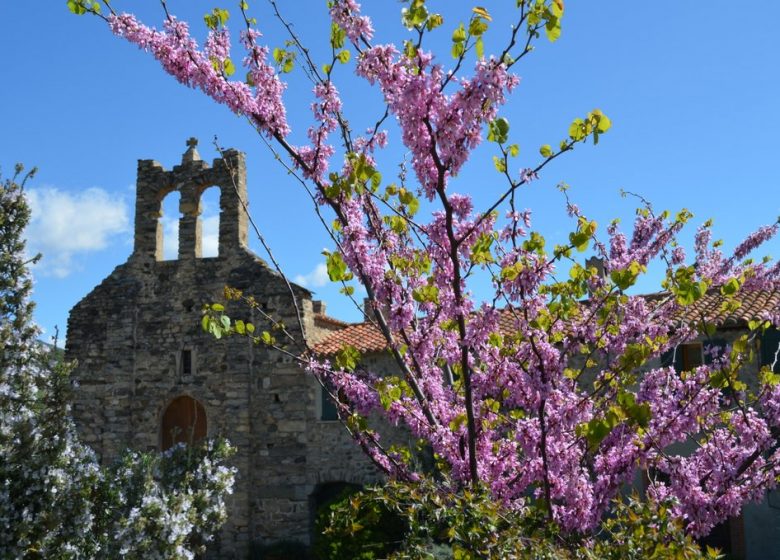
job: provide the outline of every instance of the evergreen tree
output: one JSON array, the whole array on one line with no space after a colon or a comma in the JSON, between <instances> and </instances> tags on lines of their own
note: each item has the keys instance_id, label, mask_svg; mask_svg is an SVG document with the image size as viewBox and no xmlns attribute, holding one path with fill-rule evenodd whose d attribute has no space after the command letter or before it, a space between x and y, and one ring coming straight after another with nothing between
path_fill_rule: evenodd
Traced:
<instances>
[{"instance_id":1,"label":"evergreen tree","mask_svg":"<svg viewBox=\"0 0 780 560\"><path fill-rule=\"evenodd\" d=\"M3 180L0 204L0 337L3 351L0 360L0 557L5 558L193 558L226 519L224 498L232 489L234 471L223 464L232 451L225 442L207 443L199 448L175 447L163 454L128 453L113 466L101 467L94 452L80 443L70 413L69 394L71 365L64 362L61 353L38 342L39 331L32 320L31 281L28 265L39 257L27 257L23 233L31 214L24 196L24 186L35 170L25 175L19 165L12 179Z\"/></svg>"}]
</instances>

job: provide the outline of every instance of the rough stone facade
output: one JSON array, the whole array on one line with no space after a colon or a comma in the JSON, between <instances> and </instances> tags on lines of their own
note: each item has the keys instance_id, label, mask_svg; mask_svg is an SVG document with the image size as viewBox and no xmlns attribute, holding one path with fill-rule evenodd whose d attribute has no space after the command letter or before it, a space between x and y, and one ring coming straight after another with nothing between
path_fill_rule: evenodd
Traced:
<instances>
[{"instance_id":1,"label":"rough stone facade","mask_svg":"<svg viewBox=\"0 0 780 560\"><path fill-rule=\"evenodd\" d=\"M207 436L226 436L239 450L233 461L239 472L234 493L229 502L229 520L211 553L219 558L245 558L251 541L268 542L285 539L309 541L315 498L324 484L341 482L363 484L377 479L376 472L338 422L321 421L321 392L315 380L286 355L237 337L218 340L200 331L201 305L219 300L226 284L255 297L265 311L283 320L294 335L317 340L334 327L306 289L292 285L303 318L303 333L297 325L290 293L285 281L247 248L246 180L245 155L231 149L210 166L199 157L193 140L179 165L168 171L153 160L138 160L135 242L133 254L72 309L68 323L67 356L78 361L75 376L79 384L73 412L84 440L108 462L125 449L156 450L162 446L162 419L169 404L178 397L190 396L205 408ZM212 185L220 188L219 256L201 258L200 194ZM172 191L180 192L179 259L162 261L161 200ZM235 308L235 316L247 315L247 308Z\"/></svg>"}]
</instances>

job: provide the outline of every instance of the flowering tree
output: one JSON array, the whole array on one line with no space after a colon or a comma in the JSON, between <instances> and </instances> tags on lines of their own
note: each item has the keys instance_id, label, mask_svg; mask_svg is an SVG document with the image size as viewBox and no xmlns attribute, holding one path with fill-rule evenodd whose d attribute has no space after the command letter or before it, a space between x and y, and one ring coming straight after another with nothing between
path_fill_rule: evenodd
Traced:
<instances>
[{"instance_id":1,"label":"flowering tree","mask_svg":"<svg viewBox=\"0 0 780 560\"><path fill-rule=\"evenodd\" d=\"M411 34L399 45L373 43L373 23L354 0L329 0L331 55L321 67L271 0L279 22L290 34L287 48L265 47L246 1L238 3L246 80L235 79L227 10L216 9L205 17L209 32L202 48L162 0L164 20L161 30L148 26L107 2L68 0L72 12L99 16L116 35L151 53L168 73L245 118L309 191L320 210L329 209L335 218L328 230L335 247L327 255L328 274L351 297L357 280L369 294L371 320L384 336L400 374L379 377L361 365L354 349L346 348L332 362L307 349L296 356L337 400L341 418L376 465L395 480L413 482L426 478L412 451L386 445L364 420L375 413L415 434L433 454L436 472L452 491L486 491L503 512L537 514L565 535L591 535L600 525L619 491L641 469L654 473L646 496L666 505L691 535L700 536L775 485L779 473L780 385L769 368L757 379L745 380L743 370L752 360L751 341L780 316L756 317L748 333L726 349L707 344L708 363L683 373L651 364L680 344L714 328L700 306L706 294L720 294L725 309L738 308L742 294L776 288L780 266L746 259L756 247L777 233L777 224L759 229L727 257L711 240L709 223L699 228L690 265L677 239L691 213L657 213L643 200L630 233L612 223L600 238L596 225L572 202L566 206L576 226L565 241L551 247L531 225L531 212L519 206L518 189L532 182L549 163L590 139L595 145L612 123L599 109L575 119L559 145L542 145L535 165L519 168L508 121L499 114L519 80L513 71L542 35L553 42L560 36L563 0L516 0L516 19L497 55L486 55L482 41L493 19L486 8L474 7L467 22L449 26L451 51L441 58L426 48L426 40L446 25L442 16L429 10L424 0L407 0L401 18ZM455 190L456 179L474 149L484 140L495 143L494 165L505 186L490 205L476 209L471 197ZM366 134L353 133L335 79L352 59L356 76L379 89L384 102ZM292 144L281 74L297 66L313 83L312 121L305 146ZM376 165L376 154L392 139L382 125L393 116L413 174L403 166L397 182L387 184ZM235 331L280 348L284 326L257 333L242 322L207 316L203 325L217 334ZM664 292L652 299L628 294L653 260L665 266ZM478 276L491 278L493 291L489 302L474 301L471 282ZM577 255L591 249L602 266L582 267ZM697 440L693 452L670 452L671 444Z\"/></svg>"},{"instance_id":2,"label":"flowering tree","mask_svg":"<svg viewBox=\"0 0 780 560\"><path fill-rule=\"evenodd\" d=\"M0 339L3 349L0 358L0 548L3 558L193 558L226 519L224 499L232 490L234 472L224 464L232 449L224 442L211 442L200 448L175 447L163 454L128 453L114 465L103 468L92 450L78 441L69 406L69 365L63 362L58 351L45 349L37 339L39 332L31 320L33 305L29 300L31 285L22 235L30 215L22 188L32 172L20 180L22 169L19 165L15 176L2 182L0 194Z\"/></svg>"}]
</instances>

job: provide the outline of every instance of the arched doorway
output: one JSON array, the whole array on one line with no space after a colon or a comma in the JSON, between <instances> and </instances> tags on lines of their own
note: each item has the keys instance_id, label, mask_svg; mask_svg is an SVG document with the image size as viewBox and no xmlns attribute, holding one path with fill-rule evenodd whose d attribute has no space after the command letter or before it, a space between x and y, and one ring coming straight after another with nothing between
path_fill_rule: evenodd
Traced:
<instances>
[{"instance_id":1,"label":"arched doorway","mask_svg":"<svg viewBox=\"0 0 780 560\"><path fill-rule=\"evenodd\" d=\"M207 421L205 409L202 404L190 396L182 395L172 400L165 410L162 417L160 438L162 451L166 450L178 443L182 442L192 444L205 438L207 434Z\"/></svg>"}]
</instances>

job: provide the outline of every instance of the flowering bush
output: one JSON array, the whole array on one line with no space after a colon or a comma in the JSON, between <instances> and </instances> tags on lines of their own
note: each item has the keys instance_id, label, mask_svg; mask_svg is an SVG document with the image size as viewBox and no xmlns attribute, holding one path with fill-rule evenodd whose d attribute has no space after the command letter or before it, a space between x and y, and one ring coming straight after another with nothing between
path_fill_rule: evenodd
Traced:
<instances>
[{"instance_id":1,"label":"flowering bush","mask_svg":"<svg viewBox=\"0 0 780 560\"><path fill-rule=\"evenodd\" d=\"M22 189L30 173L18 184L20 166L14 178L3 181L0 196L0 339L3 349L0 358L0 548L3 558L194 558L226 519L224 498L231 492L235 472L224 464L233 450L224 442L211 442L197 448L178 446L163 454L127 453L113 466L103 468L92 450L79 442L68 406L70 365L62 361L58 350L45 348L37 339L38 332L31 320L32 304L28 299L31 288L22 233L30 217Z\"/></svg>"},{"instance_id":2,"label":"flowering bush","mask_svg":"<svg viewBox=\"0 0 780 560\"><path fill-rule=\"evenodd\" d=\"M541 517L563 535L592 535L600 529L622 487L633 480L638 469L653 473L648 494L692 535L700 536L772 487L780 474L778 376L766 367L760 379L744 379L754 339L780 319L776 314L752 318L750 331L725 350L706 342L707 363L682 373L655 365L661 356L701 333L713 333L712 319L700 307L705 296L717 294L722 311L736 310L743 295L777 288L780 266L745 258L778 230L777 224L760 229L727 257L711 239L709 223L698 231L690 265L677 237L692 214L657 212L644 202L630 232L612 222L604 234L573 202L566 207L575 225L569 236L553 247L532 227L532 212L519 206L519 189L535 181L549 163L588 140L596 144L612 123L598 108L574 120L558 144L541 146L532 165L518 166L519 147L510 140L510 124L499 112L519 82L514 70L543 33L552 42L561 34L563 0L516 0L515 20L497 55L486 55L483 40L493 19L485 7L474 7L467 21L449 27L451 61L427 49L425 40L446 24L443 15L428 10L425 0L408 0L401 17L409 33L400 45L373 43L374 25L355 0L330 0L330 56L321 66L277 10L279 21L291 35L285 49L264 47L246 1L240 2L246 80L235 80L225 10L216 9L205 17L209 32L201 50L186 24L167 12L161 31L144 25L132 15L115 11L115 4L69 0L71 11L102 17L116 35L151 53L171 75L248 119L302 183L310 187L321 213L331 212L334 249L327 253L328 275L352 296L356 279L368 293L370 320L385 338L399 375L380 377L361 364L354 348L347 347L332 361L307 348L298 358L337 400L340 416L371 459L393 479L415 485L427 476L413 450L387 445L365 420L375 413L413 433L433 459L436 481L449 481L452 492L486 492L501 515ZM494 144L493 164L502 185L491 203L478 209L469 195L454 191L457 178L475 147L485 139ZM357 135L335 81L352 59L356 76L379 89L383 102L374 125ZM312 123L306 146L293 145L283 95L285 86L280 74L293 70L297 62L313 83ZM392 139L381 127L392 115L412 173L403 164L396 182L386 183L375 157ZM207 316L203 324L214 333L236 332L277 347L286 343L284 326L257 332L242 322ZM665 268L664 292L654 298L632 296L629 291L653 261ZM472 297L473 282L479 277L492 280L492 293L482 302ZM591 250L604 266L581 266L577 254ZM672 443L698 443L691 452L675 452Z\"/></svg>"}]
</instances>

